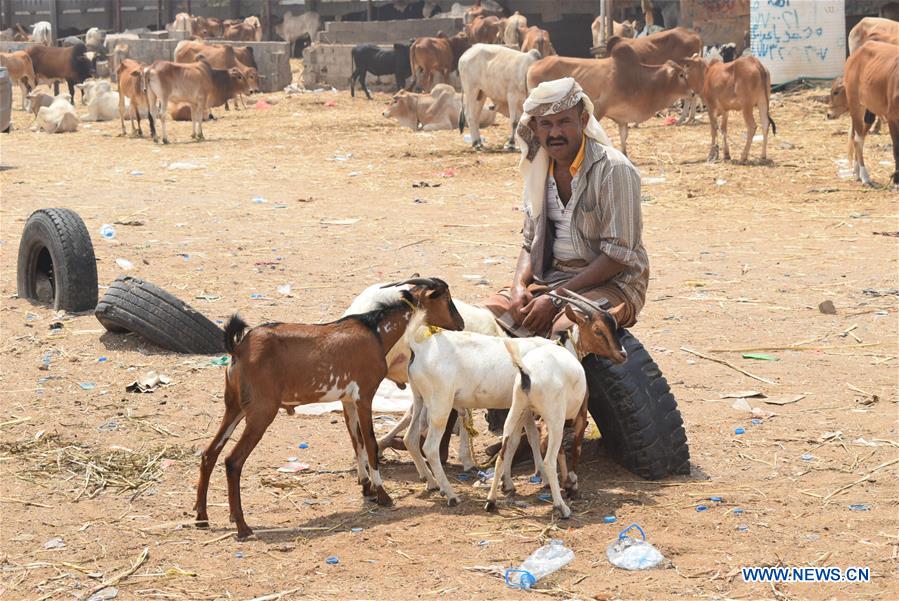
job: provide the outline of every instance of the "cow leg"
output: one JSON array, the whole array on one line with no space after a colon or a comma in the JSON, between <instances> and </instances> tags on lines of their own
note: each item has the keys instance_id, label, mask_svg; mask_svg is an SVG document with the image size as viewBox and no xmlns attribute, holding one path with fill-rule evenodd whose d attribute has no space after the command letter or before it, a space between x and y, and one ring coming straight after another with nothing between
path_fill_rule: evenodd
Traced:
<instances>
[{"instance_id":1,"label":"cow leg","mask_svg":"<svg viewBox=\"0 0 899 601\"><path fill-rule=\"evenodd\" d=\"M621 148L621 152L627 157L626 144L628 133L628 124L625 120L624 122L618 122L619 129Z\"/></svg>"},{"instance_id":2,"label":"cow leg","mask_svg":"<svg viewBox=\"0 0 899 601\"><path fill-rule=\"evenodd\" d=\"M892 175L891 180L894 188L899 188L899 122L895 121L889 121L888 125L891 138L895 169Z\"/></svg>"},{"instance_id":3,"label":"cow leg","mask_svg":"<svg viewBox=\"0 0 899 601\"><path fill-rule=\"evenodd\" d=\"M711 137L710 147L707 161L710 163L717 162L719 155L719 149L717 140L718 136L718 120L717 116L709 106L708 115L710 125Z\"/></svg>"},{"instance_id":4,"label":"cow leg","mask_svg":"<svg viewBox=\"0 0 899 601\"><path fill-rule=\"evenodd\" d=\"M120 91L119 94L119 109L121 128L122 132L121 135L126 137L125 118L125 96L124 92ZM129 108L129 118L131 118L130 106ZM133 129L133 122L132 127Z\"/></svg>"},{"instance_id":5,"label":"cow leg","mask_svg":"<svg viewBox=\"0 0 899 601\"><path fill-rule=\"evenodd\" d=\"M229 100L226 100L224 105L224 109L227 111L230 111L229 102Z\"/></svg>"},{"instance_id":6,"label":"cow leg","mask_svg":"<svg viewBox=\"0 0 899 601\"><path fill-rule=\"evenodd\" d=\"M742 153L740 162L745 163L747 162L753 138L757 129L757 125L753 113L753 106L743 107L743 116L746 127L746 142Z\"/></svg>"},{"instance_id":7,"label":"cow leg","mask_svg":"<svg viewBox=\"0 0 899 601\"><path fill-rule=\"evenodd\" d=\"M482 144L479 132L479 126L481 111L485 100L484 98L478 99L481 94L479 90L472 90L472 93L465 96L465 116L469 126L472 143L473 148L481 148Z\"/></svg>"},{"instance_id":8,"label":"cow leg","mask_svg":"<svg viewBox=\"0 0 899 601\"><path fill-rule=\"evenodd\" d=\"M148 120L151 133L153 139L156 139L156 132L154 120L152 113L148 109ZM142 132L140 129L140 115L139 110L135 109L137 111L138 123L138 132L141 137L143 136Z\"/></svg>"},{"instance_id":9,"label":"cow leg","mask_svg":"<svg viewBox=\"0 0 899 601\"><path fill-rule=\"evenodd\" d=\"M363 70L361 75L360 82L361 87L365 93L368 100L372 100L371 94L367 86L366 80L367 76L367 71Z\"/></svg>"},{"instance_id":10,"label":"cow leg","mask_svg":"<svg viewBox=\"0 0 899 601\"><path fill-rule=\"evenodd\" d=\"M58 96L59 92L59 80L54 80L53 82L54 96ZM74 97L72 100L74 101Z\"/></svg>"},{"instance_id":11,"label":"cow leg","mask_svg":"<svg viewBox=\"0 0 899 601\"><path fill-rule=\"evenodd\" d=\"M863 151L865 134L865 125L862 119L857 119L853 115L853 140L855 155L855 169L856 178L864 184L868 186L873 185L864 163Z\"/></svg>"},{"instance_id":12,"label":"cow leg","mask_svg":"<svg viewBox=\"0 0 899 601\"><path fill-rule=\"evenodd\" d=\"M507 101L509 104L509 110L511 125L510 137L505 146L506 150L514 151L516 148L516 142L515 140L516 130L523 111L522 106L524 102L524 98L519 98L512 95L507 96ZM480 119L480 112L479 110L478 118ZM483 108L483 101L481 105Z\"/></svg>"},{"instance_id":13,"label":"cow leg","mask_svg":"<svg viewBox=\"0 0 899 601\"><path fill-rule=\"evenodd\" d=\"M724 160L730 160L731 156L730 155L728 140L727 135L727 127L729 111L723 110L721 116L721 122L720 126L723 143L724 151L723 150L724 156L723 155Z\"/></svg>"},{"instance_id":14,"label":"cow leg","mask_svg":"<svg viewBox=\"0 0 899 601\"><path fill-rule=\"evenodd\" d=\"M207 114L206 102L207 100L205 96L201 96L198 103L198 111L196 116L197 136L197 141L201 141L205 139L204 136L202 126L204 120Z\"/></svg>"}]
</instances>

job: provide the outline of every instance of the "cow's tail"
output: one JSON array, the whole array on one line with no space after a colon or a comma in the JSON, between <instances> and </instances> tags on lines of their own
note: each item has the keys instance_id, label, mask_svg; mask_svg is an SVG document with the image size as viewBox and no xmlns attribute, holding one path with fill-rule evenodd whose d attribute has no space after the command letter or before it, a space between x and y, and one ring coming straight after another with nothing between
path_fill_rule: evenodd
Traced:
<instances>
[{"instance_id":1,"label":"cow's tail","mask_svg":"<svg viewBox=\"0 0 899 601\"><path fill-rule=\"evenodd\" d=\"M409 52L410 54L410 66L412 73L412 81L411 85L409 89L413 90L417 84L419 84L418 66L416 63L416 48L415 43L411 43Z\"/></svg>"},{"instance_id":2,"label":"cow's tail","mask_svg":"<svg viewBox=\"0 0 899 601\"><path fill-rule=\"evenodd\" d=\"M773 134L776 135L776 123L771 115L770 94L771 87L770 80L770 75L768 71L764 66L760 64L762 79L766 97L765 99L769 123Z\"/></svg>"},{"instance_id":3,"label":"cow's tail","mask_svg":"<svg viewBox=\"0 0 899 601\"><path fill-rule=\"evenodd\" d=\"M464 93L463 91L461 98L461 108L458 121L458 125L460 134L464 133L466 125L465 102Z\"/></svg>"}]
</instances>

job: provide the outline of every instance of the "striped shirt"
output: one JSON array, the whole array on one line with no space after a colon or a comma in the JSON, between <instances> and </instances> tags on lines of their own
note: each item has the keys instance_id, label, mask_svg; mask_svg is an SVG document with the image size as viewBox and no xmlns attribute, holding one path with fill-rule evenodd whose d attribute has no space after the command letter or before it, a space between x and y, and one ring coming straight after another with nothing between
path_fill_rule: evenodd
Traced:
<instances>
[{"instance_id":1,"label":"striped shirt","mask_svg":"<svg viewBox=\"0 0 899 601\"><path fill-rule=\"evenodd\" d=\"M586 144L584 162L572 182L572 195L565 212L570 218L570 235L575 254L587 264L603 253L625 268L610 281L618 287L637 312L644 306L649 276L649 260L642 242L642 222L639 172L627 158L614 148L604 146L588 137ZM555 285L566 281L575 275L568 270L560 271L554 263L553 249L556 229L548 218L550 198L545 194L543 209L536 218L532 216L526 202L523 232L525 249L530 253L533 273L536 281Z\"/></svg>"}]
</instances>

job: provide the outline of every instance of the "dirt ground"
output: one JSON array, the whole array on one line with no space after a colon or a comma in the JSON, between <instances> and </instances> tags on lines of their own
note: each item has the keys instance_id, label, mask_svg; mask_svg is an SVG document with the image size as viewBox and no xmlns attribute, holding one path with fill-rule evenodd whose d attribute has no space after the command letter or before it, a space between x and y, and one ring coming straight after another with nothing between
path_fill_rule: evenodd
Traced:
<instances>
[{"instance_id":1,"label":"dirt ground","mask_svg":"<svg viewBox=\"0 0 899 601\"><path fill-rule=\"evenodd\" d=\"M825 121L820 89L774 96L772 113L778 124L766 164L706 163L708 126L667 127L660 116L632 131L628 148L644 179L644 236L653 269L647 303L633 331L652 352L680 403L690 443L694 474L659 482L644 482L612 462L600 442L589 441L580 475L583 494L570 521L554 521L525 465L517 467L518 496L495 516L482 511L487 491L469 480L454 482L465 501L455 509L423 489L407 456L388 451L383 472L396 505L386 510L364 500L356 483L348 438L340 415L278 417L246 464L243 476L244 509L257 538L236 543L228 519L224 468L215 469L210 492L210 530L191 525L199 453L222 417L223 368L209 356L172 355L132 335L107 334L91 314L64 317L15 297L18 240L28 214L41 207L71 207L82 216L93 238L101 290L123 272L116 259L133 262L131 274L153 281L218 321L237 311L251 324L272 320L314 322L334 319L366 285L419 273L446 278L456 297L475 302L510 282L520 238L518 155L500 152L509 121L487 130L488 150L474 153L456 132L412 133L381 117L387 95L370 102L341 93L273 94L274 107L224 113L206 126L207 142L189 143L189 123L172 126L170 146L119 136L119 122L86 124L75 134L49 135L28 131L29 116L16 110L13 134L2 136L0 267L0 387L5 415L0 421L0 599L82 599L111 582L122 599L311 599L521 599L537 594L511 590L484 566L514 567L547 538L560 537L576 553L572 564L537 585L541 593L565 599L896 599L899 550L897 523L897 241L896 195L839 177L848 121ZM744 584L740 566L870 566L869 584ZM670 562L669 568L630 573L610 566L604 550L622 528L636 521ZM874 180L885 184L892 170L889 136L876 134L867 141L867 157ZM173 384L152 394L126 394L125 386L151 369L170 376ZM747 398L755 417L721 395L746 389L795 402L781 406ZM290 456L311 465L306 473L278 473ZM730 140L739 149L744 126L735 115ZM115 238L100 239L101 224L117 222ZM778 361L744 359L749 350L773 355ZM818 311L824 300L833 301L836 315ZM168 167L180 161L198 166L191 171ZM474 443L483 449L494 437L483 434ZM462 472L453 453L449 475ZM744 370L702 358L685 347Z\"/></svg>"}]
</instances>

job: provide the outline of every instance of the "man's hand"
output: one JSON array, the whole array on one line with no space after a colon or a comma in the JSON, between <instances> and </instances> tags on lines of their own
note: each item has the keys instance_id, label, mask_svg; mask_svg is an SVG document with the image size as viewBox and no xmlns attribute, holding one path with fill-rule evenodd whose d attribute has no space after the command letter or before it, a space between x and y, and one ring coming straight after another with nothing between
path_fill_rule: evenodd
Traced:
<instances>
[{"instance_id":1,"label":"man's hand","mask_svg":"<svg viewBox=\"0 0 899 601\"><path fill-rule=\"evenodd\" d=\"M510 292L511 304L509 309L515 323L520 325L525 317L523 310L532 300L533 296L526 286L515 285Z\"/></svg>"},{"instance_id":2,"label":"man's hand","mask_svg":"<svg viewBox=\"0 0 899 601\"><path fill-rule=\"evenodd\" d=\"M558 314L558 310L553 304L550 295L543 295L534 299L521 310L526 316L521 325L538 335L548 332L552 324L554 317Z\"/></svg>"}]
</instances>

